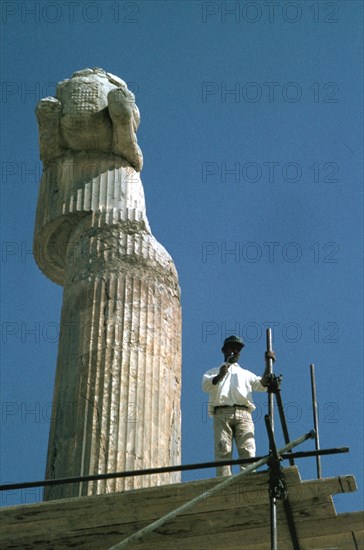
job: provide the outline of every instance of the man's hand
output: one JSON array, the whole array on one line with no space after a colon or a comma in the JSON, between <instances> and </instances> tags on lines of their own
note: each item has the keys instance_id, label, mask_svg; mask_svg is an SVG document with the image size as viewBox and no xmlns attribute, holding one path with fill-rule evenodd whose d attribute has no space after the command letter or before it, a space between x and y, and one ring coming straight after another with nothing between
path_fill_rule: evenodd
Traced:
<instances>
[{"instance_id":1,"label":"man's hand","mask_svg":"<svg viewBox=\"0 0 364 550\"><path fill-rule=\"evenodd\" d=\"M230 364L229 363L225 363L220 367L219 376L223 377L224 376L225 376L230 366Z\"/></svg>"},{"instance_id":2,"label":"man's hand","mask_svg":"<svg viewBox=\"0 0 364 550\"><path fill-rule=\"evenodd\" d=\"M230 367L230 363L224 363L220 368L219 373L218 375L214 377L212 381L213 385L215 385L221 381L224 377L228 371L229 367Z\"/></svg>"}]
</instances>

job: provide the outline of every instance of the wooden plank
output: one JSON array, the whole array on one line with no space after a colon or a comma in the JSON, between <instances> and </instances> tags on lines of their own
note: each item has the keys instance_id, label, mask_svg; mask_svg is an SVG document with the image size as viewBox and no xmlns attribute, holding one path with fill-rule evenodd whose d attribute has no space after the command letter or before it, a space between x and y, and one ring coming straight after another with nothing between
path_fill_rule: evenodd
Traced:
<instances>
[{"instance_id":1,"label":"wooden plank","mask_svg":"<svg viewBox=\"0 0 364 550\"><path fill-rule=\"evenodd\" d=\"M333 478L329 478L306 481L302 481L300 485L293 485L298 489L296 494L293 488L291 498L297 497L304 499L320 498L326 496L330 496L336 494L353 492L357 490L357 488L354 476L349 475L347 476L341 476ZM290 488L289 482L287 483L288 491Z\"/></svg>"},{"instance_id":2,"label":"wooden plank","mask_svg":"<svg viewBox=\"0 0 364 550\"><path fill-rule=\"evenodd\" d=\"M329 520L325 520L325 525L318 525L312 521L307 522L304 531L299 533L299 540L302 550L337 548L341 550L357 550L364 547L356 545L363 540L363 531L364 512L355 512L350 514L343 514ZM182 550L188 548L197 548L201 550L217 550L221 548L225 550L232 550L244 548L244 550L265 550L269 549L270 533L269 525L265 528L257 528L240 531L230 531L228 537L226 532L212 534L207 531L204 535L188 538L176 537L173 542L173 550ZM161 537L157 540L156 534L145 539L144 543L132 545L129 547L144 550L156 548L167 550L171 544ZM287 525L280 522L278 526L278 546L280 550L293 550ZM322 534L322 530L327 531Z\"/></svg>"},{"instance_id":3,"label":"wooden plank","mask_svg":"<svg viewBox=\"0 0 364 550\"><path fill-rule=\"evenodd\" d=\"M255 526L248 530L238 528L230 531L210 534L208 517L206 519L204 533L197 536L185 536L189 526L185 526L186 531L171 529L167 532L161 533L153 533L146 537L143 543L130 545L130 548L137 548L145 550L153 549L168 550L173 546L174 550L180 550L188 548L197 548L201 550L217 550L221 548L232 550L242 547L246 550L250 547L255 550L267 549L270 535L269 525L261 527ZM93 529L85 530L81 528L72 532L64 532L57 535L51 530L43 537L33 537L31 532L26 536L19 537L2 546L3 549L20 548L59 549L71 546L82 549L97 550L107 549L112 545L126 538L120 525L98 527L96 524ZM302 544L302 550L312 550L316 548L335 548L340 540L344 546L337 546L342 550L358 549L354 544L350 528L359 533L362 528L363 517L352 518L345 513L344 518L337 517L327 523L325 530L330 532L323 533L313 522L308 522L305 536L299 535L300 544ZM286 526L279 522L278 533L279 550L292 549L288 530Z\"/></svg>"},{"instance_id":4,"label":"wooden plank","mask_svg":"<svg viewBox=\"0 0 364 550\"><path fill-rule=\"evenodd\" d=\"M143 518L150 521L164 513L177 507L219 483L215 478L209 480L149 488L106 495L84 497L68 500L60 500L31 505L21 506L5 509L2 513L2 521L10 526L13 517L14 527L18 528L19 520L23 523L41 521L42 516L48 515L47 521L53 520L60 521L64 520L66 525L72 526L72 522L78 522L77 515L85 521L93 522L89 513L91 509L97 508L99 516L113 517L117 513L122 522L137 521L141 503L143 503ZM268 504L269 500L267 488L268 476L266 472L259 472L246 478L200 503L191 513L220 509L224 510L239 507L249 507ZM339 478L329 478L325 480L306 481L299 483L299 477L296 467L291 467L284 470L291 503L320 498L324 495L328 495L355 490L355 481L352 475ZM65 511L69 517L65 520Z\"/></svg>"},{"instance_id":5,"label":"wooden plank","mask_svg":"<svg viewBox=\"0 0 364 550\"><path fill-rule=\"evenodd\" d=\"M99 525L113 523L136 523L140 521L150 522L170 511L197 495L201 493L202 487L194 485L194 491L185 493L178 491L174 498L169 493L166 497L164 488L160 487L159 498L152 499L148 490L132 491L115 495L103 495L96 497L83 497L69 501L55 501L36 505L16 507L5 509L2 515L2 522L9 533L14 532L18 533L20 523L26 528L26 523L31 523L32 529L36 532L48 527L52 523L60 529L69 529L78 528L81 522L85 526L93 527L96 513ZM236 490L219 494L204 501L186 514L193 515L199 513L224 513L230 510L238 511L248 517L262 513L266 515L269 504L269 499L266 485L263 491L253 491L245 492ZM306 483L305 493L298 489L295 491L289 490L290 500L294 513L306 515L305 507L310 507L316 504L317 514L328 513L333 504L331 498L326 503L320 496L332 489L337 489L339 485L337 481L329 480L329 490L323 482L310 484Z\"/></svg>"},{"instance_id":6,"label":"wooden plank","mask_svg":"<svg viewBox=\"0 0 364 550\"><path fill-rule=\"evenodd\" d=\"M79 519L92 526L96 509L99 518L105 517L108 521L114 517L121 522L136 522L141 515L146 521L152 521L161 515L181 505L221 482L215 478L209 480L149 488L112 494L51 501L32 505L18 506L4 509L0 512L3 524L18 531L20 521L25 526L29 521L34 527L37 523L40 528L43 522L60 522L65 527L72 528L72 524L79 525ZM250 503L251 501L260 503L263 501L268 502L267 483L267 474L260 472L247 477L243 488L239 487L232 487L224 491L219 492L214 496L198 505L201 510L234 508L239 501ZM263 498L256 498L260 493ZM190 513L196 513L193 509Z\"/></svg>"},{"instance_id":7,"label":"wooden plank","mask_svg":"<svg viewBox=\"0 0 364 550\"><path fill-rule=\"evenodd\" d=\"M244 540L244 545L256 545L258 541L269 542L269 517L262 525L261 518L247 524L246 518L228 514L220 518L212 518L210 514L199 514L198 517L185 517L167 525L146 537L145 546L139 544L134 546L142 548L178 548L196 548L202 549L233 548ZM15 534L11 537L5 537L1 545L2 549L15 547L28 548L36 546L40 549L74 546L78 548L100 549L107 548L116 542L122 540L140 528L145 524L128 525L122 524L116 524L100 525L95 514L93 528L85 528L80 523L77 529L69 530L54 530L53 526L49 525L47 530L37 534L31 530ZM300 542L305 543L307 549L311 550L318 535L325 544L330 544L346 533L357 532L359 537L363 529L364 514L359 512L337 516L330 519L319 521L312 517L296 522L296 526ZM283 543L289 548L290 538L285 519L278 517L278 537L280 548Z\"/></svg>"},{"instance_id":8,"label":"wooden plank","mask_svg":"<svg viewBox=\"0 0 364 550\"><path fill-rule=\"evenodd\" d=\"M2 548L27 547L37 544L39 548L63 548L77 542L77 547L82 548L107 548L117 540L121 540L219 482L215 479L149 488L115 494L56 501L4 509L1 513L2 523ZM209 542L206 548L219 548L213 544L222 537L233 545L241 542L243 536L244 544L256 544L258 540L269 540L269 501L267 489L268 476L267 472L259 472L242 479L239 483L205 500L189 512L176 518L148 537L148 544L161 545L165 540L170 547L180 548L176 541L183 541L184 547L194 547L207 537ZM296 526L301 538L310 538L319 531L321 537L330 537L336 531L330 522L337 518L330 493L355 491L355 479L351 476L301 482L296 466L284 470ZM336 534L340 536L351 530L360 537L362 527L358 526L357 519L351 514L346 517L347 521ZM282 504L278 502L278 518L280 538L290 541Z\"/></svg>"}]
</instances>

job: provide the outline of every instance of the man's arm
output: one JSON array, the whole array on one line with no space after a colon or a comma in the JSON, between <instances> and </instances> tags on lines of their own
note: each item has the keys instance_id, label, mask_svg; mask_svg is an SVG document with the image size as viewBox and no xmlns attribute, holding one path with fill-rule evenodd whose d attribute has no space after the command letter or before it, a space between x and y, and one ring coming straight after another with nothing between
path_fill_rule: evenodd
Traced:
<instances>
[{"instance_id":1,"label":"man's arm","mask_svg":"<svg viewBox=\"0 0 364 550\"><path fill-rule=\"evenodd\" d=\"M224 377L226 374L229 368L230 364L228 363L224 363L220 368L218 375L215 376L212 380L212 384L215 385L219 383Z\"/></svg>"},{"instance_id":2,"label":"man's arm","mask_svg":"<svg viewBox=\"0 0 364 550\"><path fill-rule=\"evenodd\" d=\"M211 370L205 373L202 378L202 390L206 392L210 392L212 390L213 380L217 375L218 369L211 369Z\"/></svg>"}]
</instances>

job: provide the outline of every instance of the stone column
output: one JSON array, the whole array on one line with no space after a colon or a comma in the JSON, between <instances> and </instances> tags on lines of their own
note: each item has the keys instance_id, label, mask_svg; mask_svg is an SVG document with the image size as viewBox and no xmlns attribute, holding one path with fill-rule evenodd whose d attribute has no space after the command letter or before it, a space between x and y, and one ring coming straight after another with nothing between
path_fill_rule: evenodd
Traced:
<instances>
[{"instance_id":1,"label":"stone column","mask_svg":"<svg viewBox=\"0 0 364 550\"><path fill-rule=\"evenodd\" d=\"M142 165L142 157L135 134L139 121L139 114L132 95L123 81L99 69L85 69L57 86L57 98L47 98L38 104L37 115L40 131L40 147L44 168L40 188L34 242L34 252L38 265L49 278L64 287L59 346L46 474L47 479L157 467L180 463L181 311L177 272L170 256L152 235L146 215L143 187L139 175ZM179 474L164 474L59 486L45 490L45 499L104 493L179 481Z\"/></svg>"}]
</instances>

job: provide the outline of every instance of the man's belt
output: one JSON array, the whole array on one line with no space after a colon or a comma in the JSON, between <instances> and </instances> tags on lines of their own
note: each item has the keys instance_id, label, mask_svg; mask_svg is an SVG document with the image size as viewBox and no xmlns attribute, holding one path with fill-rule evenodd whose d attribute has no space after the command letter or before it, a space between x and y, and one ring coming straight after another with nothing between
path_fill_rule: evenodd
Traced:
<instances>
[{"instance_id":1,"label":"man's belt","mask_svg":"<svg viewBox=\"0 0 364 550\"><path fill-rule=\"evenodd\" d=\"M215 406L215 409L220 408L241 408L249 411L251 409L245 405L234 404L232 405L227 405Z\"/></svg>"}]
</instances>

